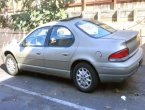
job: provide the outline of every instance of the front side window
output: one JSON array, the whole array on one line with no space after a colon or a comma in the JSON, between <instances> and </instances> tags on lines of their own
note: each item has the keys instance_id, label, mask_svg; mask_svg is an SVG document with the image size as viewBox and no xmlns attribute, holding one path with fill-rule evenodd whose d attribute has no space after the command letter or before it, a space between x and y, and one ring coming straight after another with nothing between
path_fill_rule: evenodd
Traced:
<instances>
[{"instance_id":1,"label":"front side window","mask_svg":"<svg viewBox=\"0 0 145 110\"><path fill-rule=\"evenodd\" d=\"M72 45L74 41L74 37L70 30L65 27L61 26L57 26L53 27L50 37L49 46L58 47L68 47Z\"/></svg>"},{"instance_id":2,"label":"front side window","mask_svg":"<svg viewBox=\"0 0 145 110\"><path fill-rule=\"evenodd\" d=\"M84 32L90 36L95 37L93 38L98 38L106 36L112 33L112 32L107 29L106 27L106 30L104 25L103 24L104 27L103 27L100 25L98 25L94 23L87 21L80 21L76 23L76 26Z\"/></svg>"},{"instance_id":3,"label":"front side window","mask_svg":"<svg viewBox=\"0 0 145 110\"><path fill-rule=\"evenodd\" d=\"M42 27L44 28L40 28L32 32L24 41L26 46L44 46L46 37L48 33L49 27Z\"/></svg>"}]
</instances>

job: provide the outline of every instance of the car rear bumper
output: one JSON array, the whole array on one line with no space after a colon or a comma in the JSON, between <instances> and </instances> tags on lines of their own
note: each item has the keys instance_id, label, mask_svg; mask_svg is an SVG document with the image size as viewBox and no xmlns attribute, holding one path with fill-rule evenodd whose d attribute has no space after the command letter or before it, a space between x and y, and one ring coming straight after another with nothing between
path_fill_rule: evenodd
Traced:
<instances>
[{"instance_id":1,"label":"car rear bumper","mask_svg":"<svg viewBox=\"0 0 145 110\"><path fill-rule=\"evenodd\" d=\"M101 67L97 68L97 72L98 71L101 82L120 82L126 79L132 75L136 72L137 72L138 69L142 63L143 59L143 51L140 47L138 51L138 52L129 59L127 61L123 62L115 63L117 62L112 62L113 64L112 63L110 68L110 64L108 67Z\"/></svg>"}]
</instances>

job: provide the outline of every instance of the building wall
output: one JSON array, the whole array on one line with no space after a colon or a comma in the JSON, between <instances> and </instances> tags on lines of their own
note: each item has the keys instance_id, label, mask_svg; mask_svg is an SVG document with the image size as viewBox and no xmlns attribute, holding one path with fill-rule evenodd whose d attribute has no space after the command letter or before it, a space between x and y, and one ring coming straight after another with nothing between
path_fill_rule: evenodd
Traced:
<instances>
[{"instance_id":1,"label":"building wall","mask_svg":"<svg viewBox=\"0 0 145 110\"><path fill-rule=\"evenodd\" d=\"M145 0L119 0L117 4L116 3L116 8L114 8L113 3L103 3L99 4L87 5L85 13L85 16L86 18L95 19L101 22L103 22L115 28L115 29L119 29L123 30L125 29L134 30L138 31L140 36L144 36L140 39L142 39L142 44L144 44L145 42L145 28L144 30L145 24ZM68 8L67 12L70 17L77 16L79 16L81 13L81 6L77 5L78 6L72 6ZM105 1L107 0L103 0L101 1ZM135 2L132 2L133 1Z\"/></svg>"},{"instance_id":2,"label":"building wall","mask_svg":"<svg viewBox=\"0 0 145 110\"><path fill-rule=\"evenodd\" d=\"M145 18L145 0L141 1L142 0L135 0L137 1L133 0L136 2L124 2L128 0L119 0L115 7L115 9L113 3L114 2L108 3L104 3L91 5L87 5L85 12L86 18L89 18L94 19L94 18L100 21L102 20L105 21L111 21L115 22L116 21L121 21L119 22L124 21L122 22L127 21L135 21ZM67 9L68 16L69 15L71 17L75 16L79 16L81 13L81 6L72 6Z\"/></svg>"},{"instance_id":3,"label":"building wall","mask_svg":"<svg viewBox=\"0 0 145 110\"><path fill-rule=\"evenodd\" d=\"M116 5L116 9L123 9L121 10L126 9L133 9L131 10L136 9L140 9L144 8L145 10L145 0L130 0L133 1L137 1L135 2L122 2L125 1L129 1L127 0L118 0L118 3ZM95 1L94 4L93 3L93 1L91 5L88 4L86 8L86 11L93 11L91 10L96 11L100 10L103 11L114 10L112 4L113 6L113 2L108 2L110 3L106 2L108 3L104 2L107 0L98 0L98 1L98 3L99 4L95 4L96 3ZM77 1L79 2L75 2L78 4L74 5L76 4L73 5L70 5L68 9L70 11L81 11L81 5L80 0ZM100 4L99 1L102 1ZM94 0L89 0L92 1Z\"/></svg>"},{"instance_id":4,"label":"building wall","mask_svg":"<svg viewBox=\"0 0 145 110\"><path fill-rule=\"evenodd\" d=\"M118 3L117 5L117 9L132 9L132 10L136 9L140 9L144 8L145 10L145 1L143 0L142 1L134 2L122 3Z\"/></svg>"}]
</instances>

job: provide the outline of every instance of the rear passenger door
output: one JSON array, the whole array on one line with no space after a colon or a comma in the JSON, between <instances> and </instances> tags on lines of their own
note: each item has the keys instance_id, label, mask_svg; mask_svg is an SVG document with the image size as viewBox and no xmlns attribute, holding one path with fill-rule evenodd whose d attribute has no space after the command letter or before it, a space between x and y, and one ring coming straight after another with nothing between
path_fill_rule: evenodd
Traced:
<instances>
[{"instance_id":1,"label":"rear passenger door","mask_svg":"<svg viewBox=\"0 0 145 110\"><path fill-rule=\"evenodd\" d=\"M76 49L75 39L74 35L67 27L61 26L54 26L51 31L50 36L49 34L48 47L45 49L44 56L45 61L44 59L45 67L46 67L50 69L70 70L69 69L69 62L72 56Z\"/></svg>"}]
</instances>

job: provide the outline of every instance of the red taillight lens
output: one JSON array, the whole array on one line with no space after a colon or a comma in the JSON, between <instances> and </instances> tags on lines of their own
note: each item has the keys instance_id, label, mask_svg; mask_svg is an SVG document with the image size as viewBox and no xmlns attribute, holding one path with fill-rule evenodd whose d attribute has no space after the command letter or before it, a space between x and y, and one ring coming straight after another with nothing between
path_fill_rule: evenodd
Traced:
<instances>
[{"instance_id":1,"label":"red taillight lens","mask_svg":"<svg viewBox=\"0 0 145 110\"><path fill-rule=\"evenodd\" d=\"M129 50L130 49L126 48L113 54L109 56L109 61L120 61L124 60L128 57L129 53Z\"/></svg>"}]
</instances>

